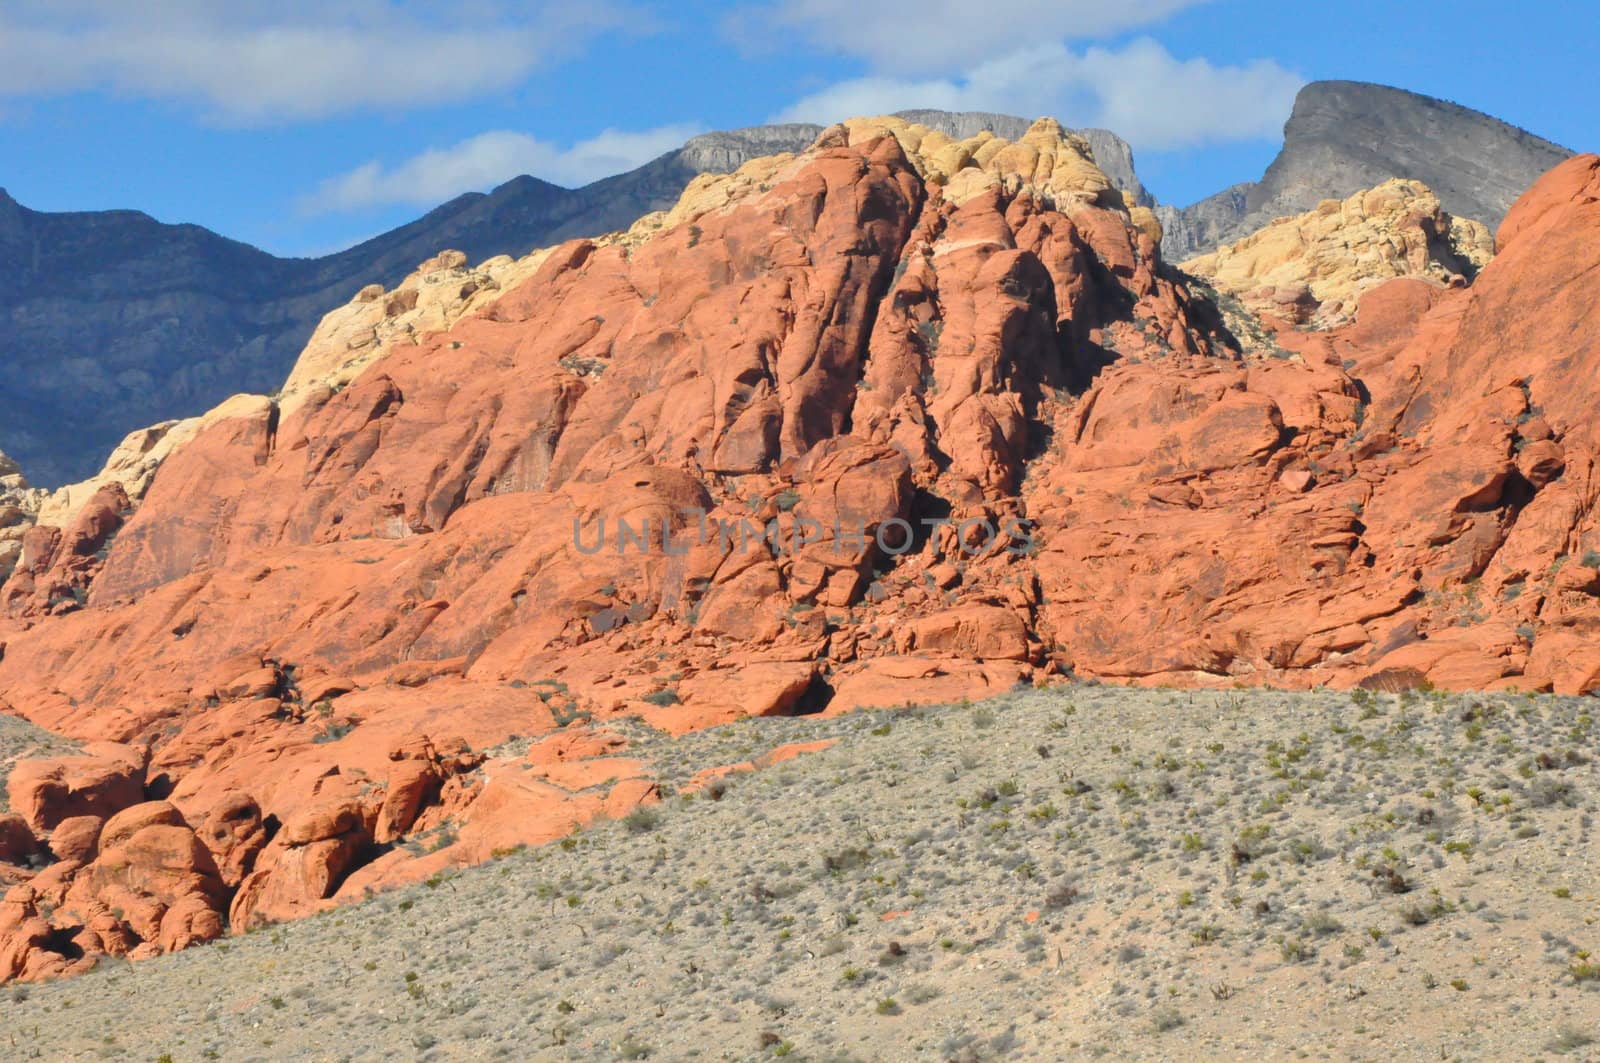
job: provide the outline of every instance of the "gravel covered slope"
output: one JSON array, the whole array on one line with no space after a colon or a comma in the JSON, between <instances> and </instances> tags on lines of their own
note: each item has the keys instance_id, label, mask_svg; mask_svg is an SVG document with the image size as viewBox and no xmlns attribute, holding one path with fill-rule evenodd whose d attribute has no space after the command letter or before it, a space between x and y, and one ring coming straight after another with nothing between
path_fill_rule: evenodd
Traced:
<instances>
[{"instance_id":1,"label":"gravel covered slope","mask_svg":"<svg viewBox=\"0 0 1600 1063\"><path fill-rule=\"evenodd\" d=\"M687 783L691 769L752 758L781 743L835 737L837 744L569 839L333 913L137 965L120 964L71 982L15 988L5 1006L8 1059L883 1059L1240 1058L1433 1059L1586 1058L1600 1032L1600 942L1592 817L1598 796L1592 702L1580 699L1152 691L1066 686L971 705L814 719L754 720L673 740L639 730L631 753L657 764L670 788Z\"/></svg>"}]
</instances>

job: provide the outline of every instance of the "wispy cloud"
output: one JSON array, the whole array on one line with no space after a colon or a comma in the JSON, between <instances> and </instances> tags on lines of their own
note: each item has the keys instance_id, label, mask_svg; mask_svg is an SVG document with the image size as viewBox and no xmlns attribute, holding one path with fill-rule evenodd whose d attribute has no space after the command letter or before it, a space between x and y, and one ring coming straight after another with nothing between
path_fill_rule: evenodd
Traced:
<instances>
[{"instance_id":1,"label":"wispy cloud","mask_svg":"<svg viewBox=\"0 0 1600 1063\"><path fill-rule=\"evenodd\" d=\"M468 8L377 0L143 0L12 0L0 14L0 96L33 97L104 88L131 96L175 100L198 106L211 119L234 123L281 122L372 109L458 101L519 84L531 70L607 29L640 25L621 0L592 0L581 8L560 2L516 4L485 0Z\"/></svg>"},{"instance_id":2,"label":"wispy cloud","mask_svg":"<svg viewBox=\"0 0 1600 1063\"><path fill-rule=\"evenodd\" d=\"M389 168L374 160L326 181L299 203L306 214L325 214L393 204L432 206L467 191L484 190L520 174L530 174L569 188L633 168L675 148L702 129L691 125L671 125L638 132L610 130L566 148L514 131L489 131L445 148L427 150Z\"/></svg>"},{"instance_id":3,"label":"wispy cloud","mask_svg":"<svg viewBox=\"0 0 1600 1063\"><path fill-rule=\"evenodd\" d=\"M1303 79L1269 60L1220 67L1204 59L1179 60L1155 41L1143 37L1117 49L1095 46L1076 51L1064 43L1045 43L987 59L946 77L913 78L882 73L842 82L801 99L775 116L773 120L831 122L853 115L876 114L914 107L1005 112L1031 117L1049 113L1071 126L1109 128L1142 149L1161 150L1224 141L1276 137Z\"/></svg>"},{"instance_id":4,"label":"wispy cloud","mask_svg":"<svg viewBox=\"0 0 1600 1063\"><path fill-rule=\"evenodd\" d=\"M971 0L777 0L734 13L724 24L730 36L749 47L790 46L797 31L822 49L867 60L874 71L902 75L927 75L970 66L1015 51L1019 40L1094 40L1146 26L1210 0L1123 0L1114 4L1098 0L1010 0L1001 8Z\"/></svg>"}]
</instances>

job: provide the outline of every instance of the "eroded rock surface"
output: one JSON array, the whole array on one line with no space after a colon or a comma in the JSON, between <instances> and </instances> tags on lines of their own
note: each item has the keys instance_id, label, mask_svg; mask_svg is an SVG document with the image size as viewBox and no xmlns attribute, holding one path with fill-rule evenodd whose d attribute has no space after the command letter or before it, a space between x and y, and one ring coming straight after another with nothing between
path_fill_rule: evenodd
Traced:
<instances>
[{"instance_id":1,"label":"eroded rock surface","mask_svg":"<svg viewBox=\"0 0 1600 1063\"><path fill-rule=\"evenodd\" d=\"M117 744L14 771L9 849L27 851L0 914L0 974L40 978L115 952L136 957L321 908L649 804L658 793L614 722L628 716L675 733L739 718L979 696L1065 674L1139 683L1508 687L1580 692L1600 683L1600 553L1592 553L1597 442L1590 430L1600 339L1588 325L1600 249L1600 158L1573 159L1532 189L1502 227L1499 252L1468 288L1403 277L1364 293L1353 325L1315 332L1269 323L1283 358L1244 354L1158 252L1159 227L1091 163L1084 141L1043 119L1017 139L952 136L892 118L832 126L808 149L693 183L677 206L618 234L472 270L453 256L332 316L293 396L247 404L207 423L162 461L136 506L118 480L63 526L41 525L4 590L0 698L32 721L73 737ZM500 270L492 296L462 289Z\"/></svg>"},{"instance_id":2,"label":"eroded rock surface","mask_svg":"<svg viewBox=\"0 0 1600 1063\"><path fill-rule=\"evenodd\" d=\"M703 173L727 173L751 159L805 149L822 129L815 125L783 124L705 133L637 168L571 190L529 175L517 176L486 193L463 193L415 220L339 252L315 258L280 258L191 224L164 224L136 211L39 212L17 203L0 188L0 252L16 267L0 279L0 312L12 325L0 338L0 359L8 368L7 388L0 392L0 440L39 483L54 487L90 476L117 441L146 423L152 410L188 419L239 391L269 392L277 388L321 317L371 283L401 287L415 264L453 247L475 264L506 255L524 257L533 247L625 229L641 214L671 207L690 180ZM917 111L920 121L961 138L989 128L1016 140L1029 121L1003 115ZM1110 175L1138 202L1147 202L1126 143L1105 130L1086 130Z\"/></svg>"}]
</instances>

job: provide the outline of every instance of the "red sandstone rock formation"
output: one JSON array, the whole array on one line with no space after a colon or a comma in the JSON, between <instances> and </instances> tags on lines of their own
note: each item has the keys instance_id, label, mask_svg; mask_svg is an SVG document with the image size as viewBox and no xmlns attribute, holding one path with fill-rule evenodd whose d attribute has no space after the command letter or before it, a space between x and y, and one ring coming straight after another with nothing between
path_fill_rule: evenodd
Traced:
<instances>
[{"instance_id":1,"label":"red sandstone rock formation","mask_svg":"<svg viewBox=\"0 0 1600 1063\"><path fill-rule=\"evenodd\" d=\"M1575 158L1540 183L1506 220L1497 257L1465 291L1404 279L1368 293L1355 324L1333 333L1279 332L1292 358L1244 358L1158 257L1155 236L1090 179L1070 143L1046 125L1004 153L943 145L938 172L895 136L835 128L808 154L734 175L724 202L637 239L563 244L528 279L443 332L375 359L347 388L312 387L282 423L275 407L211 424L165 461L137 510L104 493L65 529L34 528L2 598L0 698L37 724L105 743L80 758L20 765L9 784L17 819L0 821L0 978L60 975L105 952L140 957L361 895L654 801L654 785L603 722L626 713L674 733L740 717L975 697L1064 673L1138 682L1328 684L1411 682L1583 692L1600 682L1600 553L1593 554L1599 333L1589 318L1600 281L1600 158ZM483 756L514 736L539 738L524 755ZM619 550L618 523L649 531Z\"/></svg>"}]
</instances>

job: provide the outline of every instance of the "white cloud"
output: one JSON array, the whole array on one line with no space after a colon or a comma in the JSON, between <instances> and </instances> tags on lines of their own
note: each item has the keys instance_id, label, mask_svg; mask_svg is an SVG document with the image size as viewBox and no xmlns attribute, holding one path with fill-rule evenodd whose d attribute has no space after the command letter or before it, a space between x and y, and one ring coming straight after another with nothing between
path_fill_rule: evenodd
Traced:
<instances>
[{"instance_id":1,"label":"white cloud","mask_svg":"<svg viewBox=\"0 0 1600 1063\"><path fill-rule=\"evenodd\" d=\"M915 78L874 75L843 82L801 99L775 116L773 121L833 122L849 116L879 114L916 107L1004 112L1030 117L1049 114L1071 127L1109 128L1140 149L1161 150L1221 141L1277 137L1303 79L1268 59L1241 66L1217 66L1204 59L1179 60L1153 39L1138 39L1119 49L1094 46L1078 52L1061 43L1047 43L979 62L955 77Z\"/></svg>"},{"instance_id":2,"label":"white cloud","mask_svg":"<svg viewBox=\"0 0 1600 1063\"><path fill-rule=\"evenodd\" d=\"M485 190L523 173L572 188L633 168L675 148L701 130L697 126L671 125L640 132L609 130L565 149L515 131L489 131L446 148L428 150L387 169L376 160L326 181L300 202L303 213L329 213L395 204L434 206L466 191Z\"/></svg>"},{"instance_id":3,"label":"white cloud","mask_svg":"<svg viewBox=\"0 0 1600 1063\"><path fill-rule=\"evenodd\" d=\"M1210 0L1123 0L1114 4L1099 0L1010 0L1002 6L966 0L779 0L766 6L736 14L726 25L734 39L751 46L788 46L796 30L824 49L865 59L874 70L913 75L967 66L1014 51L1019 38L1038 40L1084 40L1101 38L1156 23L1183 9Z\"/></svg>"},{"instance_id":4,"label":"white cloud","mask_svg":"<svg viewBox=\"0 0 1600 1063\"><path fill-rule=\"evenodd\" d=\"M144 0L10 0L0 14L0 96L47 96L93 88L200 105L213 119L246 123L318 117L367 109L461 100L516 85L535 67L597 32L623 25L627 11L618 0L591 0L579 13L568 3L508 4L486 0L466 8L388 0Z\"/></svg>"}]
</instances>

